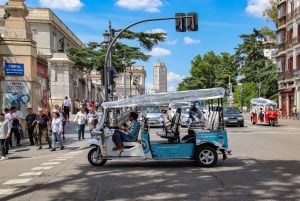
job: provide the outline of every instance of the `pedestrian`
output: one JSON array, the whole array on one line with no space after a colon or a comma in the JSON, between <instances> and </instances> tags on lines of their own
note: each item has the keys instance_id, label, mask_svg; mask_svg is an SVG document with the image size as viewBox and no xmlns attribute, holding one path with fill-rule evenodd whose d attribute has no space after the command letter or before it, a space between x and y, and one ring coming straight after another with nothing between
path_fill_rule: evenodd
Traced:
<instances>
[{"instance_id":1,"label":"pedestrian","mask_svg":"<svg viewBox=\"0 0 300 201\"><path fill-rule=\"evenodd\" d=\"M70 112L71 102L68 98L68 96L65 96L65 99L63 101L62 106L64 113L65 111L66 117L66 121L69 122L69 120L70 114L69 114Z\"/></svg>"},{"instance_id":2,"label":"pedestrian","mask_svg":"<svg viewBox=\"0 0 300 201\"><path fill-rule=\"evenodd\" d=\"M45 110L44 112L43 109L40 108L38 112L36 123L39 125L38 139L38 143L39 147L38 150L41 150L42 148L42 137L44 137L48 143L49 147L50 150L51 148L51 141L49 137L48 132L50 129L50 118L45 114Z\"/></svg>"},{"instance_id":3,"label":"pedestrian","mask_svg":"<svg viewBox=\"0 0 300 201\"><path fill-rule=\"evenodd\" d=\"M74 123L77 123L78 139L78 140L85 139L84 137L85 127L86 123L87 125L87 114L85 112L84 107L80 107L80 111L75 115Z\"/></svg>"},{"instance_id":4,"label":"pedestrian","mask_svg":"<svg viewBox=\"0 0 300 201\"><path fill-rule=\"evenodd\" d=\"M98 117L94 109L95 108L90 107L89 109L89 113L87 114L88 122L88 127L90 132L95 128L97 123L98 123Z\"/></svg>"},{"instance_id":5,"label":"pedestrian","mask_svg":"<svg viewBox=\"0 0 300 201\"><path fill-rule=\"evenodd\" d=\"M35 144L37 144L37 137L38 136L34 135L34 121L36 120L37 116L33 111L32 107L28 107L28 113L26 117L25 118L26 122L25 129L27 129L28 134L30 142L30 144L31 146Z\"/></svg>"},{"instance_id":6,"label":"pedestrian","mask_svg":"<svg viewBox=\"0 0 300 201\"><path fill-rule=\"evenodd\" d=\"M51 151L55 151L56 149L55 143L57 138L60 144L60 149L63 150L64 148L64 147L61 136L62 134L63 128L62 121L60 117L60 113L58 111L54 111L53 114L52 123L51 121L52 138L52 147Z\"/></svg>"},{"instance_id":7,"label":"pedestrian","mask_svg":"<svg viewBox=\"0 0 300 201\"><path fill-rule=\"evenodd\" d=\"M13 106L10 108L10 112L7 115L7 117L9 121L10 136L8 140L11 147L12 147L12 135L13 133L15 140L16 138L16 146L20 146L21 145L20 142L19 125L19 121L16 114L16 108L17 107Z\"/></svg>"},{"instance_id":8,"label":"pedestrian","mask_svg":"<svg viewBox=\"0 0 300 201\"><path fill-rule=\"evenodd\" d=\"M6 151L8 143L7 139L9 139L10 133L8 125L9 124L9 120L7 119L5 119L5 115L6 114L2 113L0 115L0 141L1 157L0 161L5 160L9 159L8 158L7 155L7 151Z\"/></svg>"}]
</instances>

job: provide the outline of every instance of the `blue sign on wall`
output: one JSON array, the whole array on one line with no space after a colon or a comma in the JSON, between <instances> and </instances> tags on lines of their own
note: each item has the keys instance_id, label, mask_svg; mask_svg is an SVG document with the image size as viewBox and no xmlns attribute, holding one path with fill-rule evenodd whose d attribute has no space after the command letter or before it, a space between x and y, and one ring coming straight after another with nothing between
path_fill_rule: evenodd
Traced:
<instances>
[{"instance_id":1,"label":"blue sign on wall","mask_svg":"<svg viewBox=\"0 0 300 201\"><path fill-rule=\"evenodd\" d=\"M4 68L6 77L7 76L24 76L24 64L16 63L5 63L5 67Z\"/></svg>"}]
</instances>

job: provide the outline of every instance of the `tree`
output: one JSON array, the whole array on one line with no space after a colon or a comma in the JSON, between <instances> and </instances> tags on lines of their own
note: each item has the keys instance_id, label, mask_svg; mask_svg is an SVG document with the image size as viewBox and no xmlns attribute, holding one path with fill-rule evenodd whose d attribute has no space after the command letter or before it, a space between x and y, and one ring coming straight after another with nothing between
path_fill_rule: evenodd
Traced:
<instances>
[{"instance_id":1,"label":"tree","mask_svg":"<svg viewBox=\"0 0 300 201\"><path fill-rule=\"evenodd\" d=\"M278 26L278 11L277 7L279 3L279 0L269 0L269 5L263 12L263 16L267 17L267 19L270 19L275 25L277 29Z\"/></svg>"},{"instance_id":2,"label":"tree","mask_svg":"<svg viewBox=\"0 0 300 201\"><path fill-rule=\"evenodd\" d=\"M202 56L198 55L193 59L191 63L192 65L190 71L191 76L184 78L182 82L179 83L177 90L181 91L186 90L206 88L217 87L222 87L229 88L228 83L230 78L232 78L231 81L235 83L235 78L237 75L237 70L238 66L236 65L234 56L228 53L222 52L221 55L216 55L212 50Z\"/></svg>"},{"instance_id":3,"label":"tree","mask_svg":"<svg viewBox=\"0 0 300 201\"><path fill-rule=\"evenodd\" d=\"M86 47L81 48L71 47L67 49L67 53L69 57L74 63L74 68L75 68L86 73L90 72L95 69L99 71L103 70L106 51L107 51L107 46L100 44L96 42L89 42ZM112 54L112 64L118 72L122 67L122 60L125 55L127 60L131 65L134 61L139 60L147 61L150 56L143 53L140 48L129 46L125 44L120 42L116 42L113 49ZM121 34L120 39L126 39L133 40L137 39L143 48L149 51L157 44L164 41L166 37L166 33L155 33L133 32L127 30Z\"/></svg>"},{"instance_id":4,"label":"tree","mask_svg":"<svg viewBox=\"0 0 300 201\"><path fill-rule=\"evenodd\" d=\"M82 72L86 75L86 82L89 83L90 81L90 74L92 70L102 71L104 67L105 57L107 50L107 46L102 45L96 42L89 42L86 47L81 48L71 47L67 49L67 53L69 58L74 62L73 68L77 69ZM113 48L112 55L112 66L118 71L123 68L122 60L126 55L126 61L128 65L133 65L134 61L138 60L147 61L150 56L143 53L140 48L129 46L120 42L116 42ZM127 30L122 33L120 37L122 39L126 39L133 40L137 39L142 47L149 51L153 48L153 46L165 40L167 34L163 33L155 33L133 32ZM87 84L88 99L90 99L89 87Z\"/></svg>"},{"instance_id":5,"label":"tree","mask_svg":"<svg viewBox=\"0 0 300 201\"><path fill-rule=\"evenodd\" d=\"M241 76L241 82L244 83L252 82L257 84L255 92L258 88L258 87L262 86L260 95L269 98L275 97L277 93L277 85L277 80L276 67L274 63L269 59L264 56L264 49L271 49L277 47L272 41L274 40L275 34L267 28L263 28L265 29L259 30L254 29L252 34L244 34L240 36L244 42L236 48L236 55L235 55L237 63L240 63L241 65L239 72ZM257 92L256 98L259 94Z\"/></svg>"}]
</instances>

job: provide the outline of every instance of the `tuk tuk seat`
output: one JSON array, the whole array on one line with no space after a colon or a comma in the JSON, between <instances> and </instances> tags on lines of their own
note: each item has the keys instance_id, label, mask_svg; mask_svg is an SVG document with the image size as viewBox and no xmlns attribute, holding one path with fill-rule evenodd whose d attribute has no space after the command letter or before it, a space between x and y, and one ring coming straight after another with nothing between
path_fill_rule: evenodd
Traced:
<instances>
[{"instance_id":1,"label":"tuk tuk seat","mask_svg":"<svg viewBox=\"0 0 300 201\"><path fill-rule=\"evenodd\" d=\"M176 112L171 121L171 124L167 125L164 130L160 131L157 131L157 135L163 138L167 138L168 139L172 142L179 142L180 140L179 132L180 120L181 112L181 108L177 108Z\"/></svg>"}]
</instances>

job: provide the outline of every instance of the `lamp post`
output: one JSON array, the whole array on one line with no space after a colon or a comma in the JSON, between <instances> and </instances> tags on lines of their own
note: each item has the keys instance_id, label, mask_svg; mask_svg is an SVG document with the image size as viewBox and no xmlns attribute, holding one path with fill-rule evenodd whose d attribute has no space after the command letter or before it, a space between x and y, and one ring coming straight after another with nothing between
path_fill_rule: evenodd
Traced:
<instances>
[{"instance_id":1,"label":"lamp post","mask_svg":"<svg viewBox=\"0 0 300 201\"><path fill-rule=\"evenodd\" d=\"M124 70L124 99L126 99L127 95L127 89L125 88L127 88L126 84L127 80L126 73L126 65L127 67L126 63L125 54L122 60L122 62Z\"/></svg>"},{"instance_id":2,"label":"lamp post","mask_svg":"<svg viewBox=\"0 0 300 201\"><path fill-rule=\"evenodd\" d=\"M116 31L117 32L119 32L123 30L121 29L113 29L111 25L111 21L109 21L109 28L108 32L107 29L103 34L104 41L103 43L107 44L108 50L107 49L108 58L105 58L104 71L104 85L105 91L104 89L105 95L105 101L108 101L108 68L111 68L112 66L112 54L111 56L112 50L112 44L110 43L113 43Z\"/></svg>"}]
</instances>

